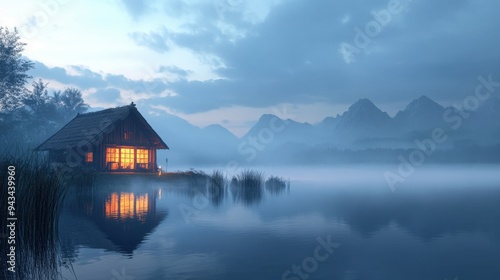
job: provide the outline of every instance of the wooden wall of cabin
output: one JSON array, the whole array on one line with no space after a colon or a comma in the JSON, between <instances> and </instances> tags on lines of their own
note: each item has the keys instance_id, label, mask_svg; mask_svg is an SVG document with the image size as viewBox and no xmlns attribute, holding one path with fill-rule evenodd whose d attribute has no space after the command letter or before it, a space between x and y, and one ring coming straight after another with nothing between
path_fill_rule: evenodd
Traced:
<instances>
[{"instance_id":1,"label":"wooden wall of cabin","mask_svg":"<svg viewBox=\"0 0 500 280\"><path fill-rule=\"evenodd\" d=\"M150 152L150 157L151 161L150 159L151 164L150 165L151 171L155 172L156 170L157 172L156 161L157 163L156 156L156 149L151 149Z\"/></svg>"},{"instance_id":2,"label":"wooden wall of cabin","mask_svg":"<svg viewBox=\"0 0 500 280\"><path fill-rule=\"evenodd\" d=\"M151 143L149 142L149 138L145 129L142 130L143 126L138 118L134 114L130 114L127 118L123 120L117 125L113 131L104 135L102 143L105 144L115 144L121 146L135 146L150 147Z\"/></svg>"},{"instance_id":3,"label":"wooden wall of cabin","mask_svg":"<svg viewBox=\"0 0 500 280\"><path fill-rule=\"evenodd\" d=\"M105 153L105 149L104 145L100 145L95 148L95 153L96 157L95 160L96 166L96 170L101 171L101 172L106 171Z\"/></svg>"},{"instance_id":4,"label":"wooden wall of cabin","mask_svg":"<svg viewBox=\"0 0 500 280\"><path fill-rule=\"evenodd\" d=\"M147 149L149 150L149 166L148 171L157 172L156 155L156 149L152 147L149 138L149 133L147 129L138 117L134 114L130 114L127 118L118 123L111 132L104 134L102 140L99 145L93 147L93 163L85 163L85 155L83 155L82 162L87 167L92 167L97 171L104 172L108 171L106 163L106 147L115 147L120 146ZM54 157L61 158L61 154L53 154L48 157Z\"/></svg>"}]
</instances>

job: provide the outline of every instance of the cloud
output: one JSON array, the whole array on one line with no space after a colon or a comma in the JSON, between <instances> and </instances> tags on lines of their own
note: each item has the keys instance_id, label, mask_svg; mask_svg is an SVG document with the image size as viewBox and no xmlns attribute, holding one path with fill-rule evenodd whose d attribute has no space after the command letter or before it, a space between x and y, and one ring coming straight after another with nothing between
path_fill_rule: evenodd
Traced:
<instances>
[{"instance_id":1,"label":"cloud","mask_svg":"<svg viewBox=\"0 0 500 280\"><path fill-rule=\"evenodd\" d=\"M154 51L159 53L163 53L169 50L170 48L168 44L168 33L166 29L161 30L163 31L157 32L151 32L147 33L135 32L129 34L129 36L137 45L146 47Z\"/></svg>"},{"instance_id":2,"label":"cloud","mask_svg":"<svg viewBox=\"0 0 500 280\"><path fill-rule=\"evenodd\" d=\"M81 89L86 89L107 86L103 76L101 74L87 71L79 66L75 66L74 68L80 75L70 75L67 70L61 67L49 67L43 63L34 60L34 69L29 72L35 78L40 78L50 80L55 80L63 84L72 85L77 87Z\"/></svg>"},{"instance_id":3,"label":"cloud","mask_svg":"<svg viewBox=\"0 0 500 280\"><path fill-rule=\"evenodd\" d=\"M158 70L158 72L163 73L169 73L174 74L181 77L186 78L190 73L191 75L192 71L182 69L174 65L171 65L167 66L160 66Z\"/></svg>"},{"instance_id":4,"label":"cloud","mask_svg":"<svg viewBox=\"0 0 500 280\"><path fill-rule=\"evenodd\" d=\"M91 93L86 96L89 100L90 101L94 101L94 103L98 103L113 104L119 102L120 102L121 96L121 95L119 90L114 88L106 88L104 89L98 89L95 91Z\"/></svg>"},{"instance_id":5,"label":"cloud","mask_svg":"<svg viewBox=\"0 0 500 280\"><path fill-rule=\"evenodd\" d=\"M225 17L236 30L242 30L243 35L235 40L233 36L224 34L220 25L214 24L214 19L220 19L220 13L206 5L200 7L207 14L186 27L188 31L171 32L168 38L174 44L201 54L209 54L219 59L225 65L215 70L224 79L201 82L181 80L170 85L179 95L164 101L172 108L188 113L198 112L226 106L240 105L260 107L283 103L300 103L309 104L323 101L332 104L350 103L360 98L370 98L378 103L407 101L423 94L431 96L438 101L459 99L474 90L477 76L492 73L500 78L500 71L494 66L500 57L500 53L496 49L499 39L492 35L495 30L500 32L500 24L492 10L500 5L492 0L479 3L469 0L432 2L426 1L408 2L401 0L402 5L406 5L402 13L393 16L391 21L363 52L354 56L339 52L341 44L346 42L352 44L356 34L354 27L362 29L375 18L371 12L386 9L389 1L385 0L372 1L360 0L341 3L323 0L313 4L309 1L283 1L272 9L263 22L254 25L231 16L243 13L237 9L224 13ZM350 20L342 20L347 13Z\"/></svg>"},{"instance_id":6,"label":"cloud","mask_svg":"<svg viewBox=\"0 0 500 280\"><path fill-rule=\"evenodd\" d=\"M75 87L83 91L89 99L91 105L97 104L103 107L102 103L112 106L122 105L131 101L137 101L142 99L163 98L177 95L170 88L166 82L162 79L154 76L159 73L149 73L151 79L133 80L122 75L106 74L97 73L83 66L69 66L69 71L61 67L49 67L41 62L35 61L35 67L30 72L34 79L40 79L52 81L57 81L59 87L64 84L67 87ZM172 68L175 71L181 73L182 69Z\"/></svg>"},{"instance_id":7,"label":"cloud","mask_svg":"<svg viewBox=\"0 0 500 280\"><path fill-rule=\"evenodd\" d=\"M122 3L132 18L136 20L143 16L151 9L149 5L147 4L151 2L152 1L144 0L121 0Z\"/></svg>"},{"instance_id":8,"label":"cloud","mask_svg":"<svg viewBox=\"0 0 500 280\"><path fill-rule=\"evenodd\" d=\"M150 49L151 57L155 59L174 53L189 52L212 71L214 79L196 80L196 69L183 67L159 59L152 62L157 68L140 80L130 79L124 76L95 72L86 67L70 66L72 71L59 67L49 67L38 62L32 75L89 90L119 89L122 98L130 99L134 93L152 104L164 105L178 112L192 114L236 106L266 108L279 104L299 104L303 106L322 103L331 106L341 106L362 98L369 98L379 105L405 103L423 94L443 103L456 101L473 92L479 75L492 75L495 80L500 80L500 53L497 49L500 39L496 34L500 31L500 21L496 13L500 6L496 1L446 0L437 2L428 0L414 1L400 0L404 8L402 12L392 16L390 21L362 52L352 55L341 48L343 43L355 45L356 27L363 31L374 18L373 13L387 8L390 0L317 1L313 2L304 0L263 2L238 0L186 1L179 0L166 2L126 1L122 2L132 16L142 20L133 31L121 30L133 44Z\"/></svg>"}]
</instances>

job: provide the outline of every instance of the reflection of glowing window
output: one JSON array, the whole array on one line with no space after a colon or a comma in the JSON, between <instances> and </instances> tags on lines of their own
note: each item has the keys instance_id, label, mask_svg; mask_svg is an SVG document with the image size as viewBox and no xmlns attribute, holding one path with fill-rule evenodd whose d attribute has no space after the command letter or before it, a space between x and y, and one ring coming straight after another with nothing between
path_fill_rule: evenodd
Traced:
<instances>
[{"instance_id":1,"label":"reflection of glowing window","mask_svg":"<svg viewBox=\"0 0 500 280\"><path fill-rule=\"evenodd\" d=\"M120 193L120 203L119 201L120 209L120 218L124 219L125 218L133 218L134 216L134 194L132 193Z\"/></svg>"},{"instance_id":2,"label":"reflection of glowing window","mask_svg":"<svg viewBox=\"0 0 500 280\"><path fill-rule=\"evenodd\" d=\"M120 151L120 167L123 169L134 169L134 159L135 161L134 153L134 149L130 148L121 148Z\"/></svg>"},{"instance_id":3,"label":"reflection of glowing window","mask_svg":"<svg viewBox=\"0 0 500 280\"><path fill-rule=\"evenodd\" d=\"M119 207L118 194L116 193L112 193L109 199L106 200L105 205L105 212L106 218L118 218L119 216Z\"/></svg>"},{"instance_id":4,"label":"reflection of glowing window","mask_svg":"<svg viewBox=\"0 0 500 280\"><path fill-rule=\"evenodd\" d=\"M143 194L136 198L136 206L135 204L136 210L136 215L137 219L142 220L144 220L146 215L148 211L148 194Z\"/></svg>"},{"instance_id":5,"label":"reflection of glowing window","mask_svg":"<svg viewBox=\"0 0 500 280\"><path fill-rule=\"evenodd\" d=\"M93 162L93 153L91 152L87 152L85 157L85 161L88 162Z\"/></svg>"},{"instance_id":6,"label":"reflection of glowing window","mask_svg":"<svg viewBox=\"0 0 500 280\"><path fill-rule=\"evenodd\" d=\"M134 193L122 192L119 194L115 192L111 194L105 202L105 214L106 218L110 218L124 220L128 218L133 218L137 219L141 221L145 221L146 216L148 212L149 205L148 194L135 195Z\"/></svg>"}]
</instances>

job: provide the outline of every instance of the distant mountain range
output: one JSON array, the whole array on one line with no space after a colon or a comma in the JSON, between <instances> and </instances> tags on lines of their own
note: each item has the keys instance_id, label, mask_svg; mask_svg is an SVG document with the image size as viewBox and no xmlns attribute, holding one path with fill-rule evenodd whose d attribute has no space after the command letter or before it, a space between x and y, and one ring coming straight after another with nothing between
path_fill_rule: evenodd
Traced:
<instances>
[{"instance_id":1,"label":"distant mountain range","mask_svg":"<svg viewBox=\"0 0 500 280\"><path fill-rule=\"evenodd\" d=\"M498 145L500 141L500 99L495 97L488 98L474 111L461 111L453 107L444 107L425 96L412 101L392 118L368 99L361 99L349 107L347 111L340 115L327 117L317 124L302 123L289 119L285 120L270 114L263 114L242 138L238 138L221 126L216 124L201 128L197 127L178 117L164 112L152 114L144 114L153 127L165 140L171 148L164 156L183 164L208 164L219 163L223 164L232 159L248 163L257 159L268 160L279 158L285 160L300 161L301 155L330 150L351 150L355 151L371 149L415 149L415 141L430 138L434 129L439 128L445 132L448 139L437 147L442 150L480 146L484 147Z\"/></svg>"},{"instance_id":2,"label":"distant mountain range","mask_svg":"<svg viewBox=\"0 0 500 280\"><path fill-rule=\"evenodd\" d=\"M368 99L362 99L351 105L347 111L334 117L327 117L321 122L315 126L305 123L299 123L289 120L289 124L283 133L276 133L275 137L278 144L293 142L309 145L328 144L333 147L345 149L390 148L412 148L414 140L424 137L431 137L432 131L436 128L440 128L449 133L450 139L442 148L452 147L454 141L468 140L478 145L491 145L500 143L500 99L493 97L487 100L475 111L459 111L453 107L446 108L423 95L409 104L392 118L387 113L382 111ZM270 115L264 115L249 131L242 139L247 138L268 127L270 118L280 118ZM460 127L455 129L456 123L460 121Z\"/></svg>"}]
</instances>

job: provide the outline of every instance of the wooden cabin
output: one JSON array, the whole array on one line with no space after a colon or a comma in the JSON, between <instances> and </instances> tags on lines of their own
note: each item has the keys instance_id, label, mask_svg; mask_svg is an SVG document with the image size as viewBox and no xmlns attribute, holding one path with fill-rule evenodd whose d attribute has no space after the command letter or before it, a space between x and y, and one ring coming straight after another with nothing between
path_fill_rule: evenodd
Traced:
<instances>
[{"instance_id":1,"label":"wooden cabin","mask_svg":"<svg viewBox=\"0 0 500 280\"><path fill-rule=\"evenodd\" d=\"M156 149L169 149L165 143L147 122L137 109L133 101L130 105L83 114L79 114L51 137L36 148L37 151L48 151L49 162L69 165L71 168L80 166L100 172L157 172L156 160Z\"/></svg>"}]
</instances>

